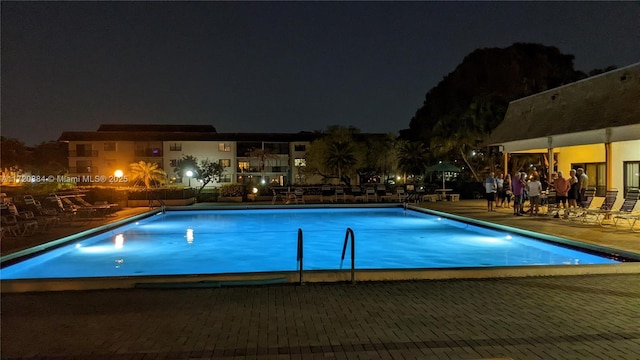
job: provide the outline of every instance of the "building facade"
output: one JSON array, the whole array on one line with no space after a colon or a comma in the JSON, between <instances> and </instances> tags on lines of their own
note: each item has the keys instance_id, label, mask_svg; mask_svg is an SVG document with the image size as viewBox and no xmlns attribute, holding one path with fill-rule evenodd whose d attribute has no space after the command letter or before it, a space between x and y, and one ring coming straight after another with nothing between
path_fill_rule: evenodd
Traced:
<instances>
[{"instance_id":1,"label":"building facade","mask_svg":"<svg viewBox=\"0 0 640 360\"><path fill-rule=\"evenodd\" d=\"M307 132L271 134L249 133L217 133L213 126L203 125L101 125L96 132L64 132L58 140L68 144L69 156L69 176L79 179L82 184L89 185L86 180L106 179L107 182L112 180L119 169L123 176L127 176L129 164L142 161L155 163L167 173L169 182L195 187L198 179L178 175L174 171L184 156L194 156L198 161L205 160L220 163L224 168L224 174L216 181L206 186L218 187L224 184L253 182L267 184L287 185L320 180L305 178L300 170L305 164L306 147L321 135Z\"/></svg>"}]
</instances>

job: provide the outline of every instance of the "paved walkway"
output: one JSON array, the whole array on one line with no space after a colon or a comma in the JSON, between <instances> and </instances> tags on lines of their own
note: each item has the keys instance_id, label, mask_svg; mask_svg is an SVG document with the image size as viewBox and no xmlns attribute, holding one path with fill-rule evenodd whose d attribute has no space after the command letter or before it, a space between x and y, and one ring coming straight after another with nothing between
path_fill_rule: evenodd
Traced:
<instances>
[{"instance_id":1,"label":"paved walkway","mask_svg":"<svg viewBox=\"0 0 640 360\"><path fill-rule=\"evenodd\" d=\"M345 284L320 284L180 290L135 290L10 294L2 295L2 358L127 359L441 359L475 359L498 358L527 359L640 359L640 280L636 274L508 279L396 282Z\"/></svg>"},{"instance_id":2,"label":"paved walkway","mask_svg":"<svg viewBox=\"0 0 640 360\"><path fill-rule=\"evenodd\" d=\"M119 290L18 294L1 294L1 358L128 359L477 359L500 358L527 359L640 359L640 274L469 280L378 282L351 284L318 284L170 290ZM426 206L479 218L488 217L499 223L516 222L520 227L533 226L544 232L565 228L541 219L509 216L507 209L488 214L474 203L438 203ZM613 230L584 227L573 230L589 229L587 241L632 243L639 240L636 234L615 231L609 236L601 235Z\"/></svg>"}]
</instances>

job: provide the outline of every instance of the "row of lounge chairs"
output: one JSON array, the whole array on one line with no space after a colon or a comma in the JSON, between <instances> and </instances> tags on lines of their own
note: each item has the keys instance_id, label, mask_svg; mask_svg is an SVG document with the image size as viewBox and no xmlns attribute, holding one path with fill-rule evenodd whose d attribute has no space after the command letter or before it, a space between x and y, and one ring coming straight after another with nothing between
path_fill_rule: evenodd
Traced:
<instances>
[{"instance_id":1,"label":"row of lounge chairs","mask_svg":"<svg viewBox=\"0 0 640 360\"><path fill-rule=\"evenodd\" d=\"M609 224L616 226L620 223L626 223L632 231L640 231L640 229L636 229L636 224L640 224L640 209L636 210L640 196L640 192L637 190L628 191L619 207L615 208L618 201L618 189L611 189L606 191L603 201L599 207L593 207L592 205L595 198L596 189L588 189L585 193L585 199L580 208L561 209L555 199L555 192L550 192L548 199L548 209L547 214L550 216L578 221L587 224L596 224L602 226Z\"/></svg>"},{"instance_id":2,"label":"row of lounge chairs","mask_svg":"<svg viewBox=\"0 0 640 360\"><path fill-rule=\"evenodd\" d=\"M436 194L428 194L423 190L416 190L413 185L399 186L393 191L388 190L384 184L379 184L376 186L365 186L364 189L359 186L355 186L346 188L340 186L322 185L319 199L321 203L329 202L333 203L344 202L360 202L364 203L377 202L400 202L398 203L411 202L433 201L441 197ZM272 191L272 203L305 203L305 193L302 188L288 189L281 189L279 192L275 187ZM452 194L450 199L459 199L458 194Z\"/></svg>"},{"instance_id":3,"label":"row of lounge chairs","mask_svg":"<svg viewBox=\"0 0 640 360\"><path fill-rule=\"evenodd\" d=\"M79 196L60 196L52 194L43 200L44 204L29 195L25 195L18 206L13 202L4 197L0 204L2 227L2 238L30 236L38 232L45 232L55 226L66 225L79 220L85 221L110 215L119 209L117 204L100 203L92 205Z\"/></svg>"}]
</instances>

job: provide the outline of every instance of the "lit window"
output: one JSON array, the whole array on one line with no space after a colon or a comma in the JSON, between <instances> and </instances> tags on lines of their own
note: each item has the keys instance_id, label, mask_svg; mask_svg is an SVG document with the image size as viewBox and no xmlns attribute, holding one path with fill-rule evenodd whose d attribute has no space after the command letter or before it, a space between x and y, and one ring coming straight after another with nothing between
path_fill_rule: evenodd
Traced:
<instances>
[{"instance_id":1,"label":"lit window","mask_svg":"<svg viewBox=\"0 0 640 360\"><path fill-rule=\"evenodd\" d=\"M241 171L245 171L250 169L250 162L246 161L238 161L238 169Z\"/></svg>"},{"instance_id":2,"label":"lit window","mask_svg":"<svg viewBox=\"0 0 640 360\"><path fill-rule=\"evenodd\" d=\"M229 159L219 159L219 164L223 166L224 167L230 167L231 165L231 160Z\"/></svg>"},{"instance_id":3,"label":"lit window","mask_svg":"<svg viewBox=\"0 0 640 360\"><path fill-rule=\"evenodd\" d=\"M231 151L231 147L230 144L226 143L219 143L218 148L219 151L222 152L229 152Z\"/></svg>"},{"instance_id":4,"label":"lit window","mask_svg":"<svg viewBox=\"0 0 640 360\"><path fill-rule=\"evenodd\" d=\"M306 165L306 159L302 158L298 158L294 159L294 166L299 167L307 166Z\"/></svg>"}]
</instances>

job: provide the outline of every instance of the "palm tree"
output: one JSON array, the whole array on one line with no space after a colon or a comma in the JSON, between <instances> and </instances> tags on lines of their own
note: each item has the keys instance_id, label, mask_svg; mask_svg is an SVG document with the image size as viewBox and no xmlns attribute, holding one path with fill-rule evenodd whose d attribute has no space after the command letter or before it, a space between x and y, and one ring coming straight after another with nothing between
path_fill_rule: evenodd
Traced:
<instances>
[{"instance_id":1,"label":"palm tree","mask_svg":"<svg viewBox=\"0 0 640 360\"><path fill-rule=\"evenodd\" d=\"M412 142L403 141L400 145L398 152L398 168L406 174L414 175L421 175L425 173L428 159L428 149L422 144L424 143L418 141Z\"/></svg>"},{"instance_id":2,"label":"palm tree","mask_svg":"<svg viewBox=\"0 0 640 360\"><path fill-rule=\"evenodd\" d=\"M329 144L327 154L325 160L325 165L329 168L337 171L339 180L342 180L342 175L343 171L350 172L357 163L357 161L354 148L351 142L336 141Z\"/></svg>"},{"instance_id":3,"label":"palm tree","mask_svg":"<svg viewBox=\"0 0 640 360\"><path fill-rule=\"evenodd\" d=\"M132 180L135 184L140 181L145 185L146 189L150 189L152 183L162 183L166 180L166 175L165 171L160 168L157 163L141 161L139 162L130 164L130 168L132 175Z\"/></svg>"}]
</instances>

